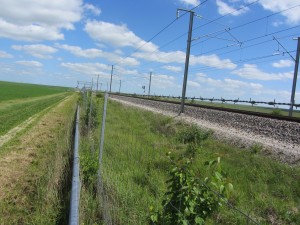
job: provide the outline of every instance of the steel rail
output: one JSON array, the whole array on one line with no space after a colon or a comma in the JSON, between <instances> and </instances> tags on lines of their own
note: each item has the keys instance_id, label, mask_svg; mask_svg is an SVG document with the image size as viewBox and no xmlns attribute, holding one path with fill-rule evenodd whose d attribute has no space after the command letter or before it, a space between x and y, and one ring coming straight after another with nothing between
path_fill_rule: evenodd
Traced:
<instances>
[{"instance_id":1,"label":"steel rail","mask_svg":"<svg viewBox=\"0 0 300 225\"><path fill-rule=\"evenodd\" d=\"M72 184L71 193L70 204L69 221L69 225L78 225L79 223L79 212L80 192L80 187L79 166L79 154L78 150L79 142L79 106L77 106L76 121L75 127L74 148L73 165Z\"/></svg>"}]
</instances>

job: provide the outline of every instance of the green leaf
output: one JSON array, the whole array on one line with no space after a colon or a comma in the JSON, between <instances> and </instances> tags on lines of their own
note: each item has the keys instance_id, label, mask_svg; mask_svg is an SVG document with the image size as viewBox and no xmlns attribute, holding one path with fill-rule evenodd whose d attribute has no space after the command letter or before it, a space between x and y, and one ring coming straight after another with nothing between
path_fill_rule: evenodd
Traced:
<instances>
[{"instance_id":1,"label":"green leaf","mask_svg":"<svg viewBox=\"0 0 300 225\"><path fill-rule=\"evenodd\" d=\"M224 192L225 186L223 185L221 185L219 191L221 194Z\"/></svg>"},{"instance_id":2,"label":"green leaf","mask_svg":"<svg viewBox=\"0 0 300 225\"><path fill-rule=\"evenodd\" d=\"M200 225L204 224L204 219L198 216L195 218L195 224L199 224Z\"/></svg>"}]
</instances>

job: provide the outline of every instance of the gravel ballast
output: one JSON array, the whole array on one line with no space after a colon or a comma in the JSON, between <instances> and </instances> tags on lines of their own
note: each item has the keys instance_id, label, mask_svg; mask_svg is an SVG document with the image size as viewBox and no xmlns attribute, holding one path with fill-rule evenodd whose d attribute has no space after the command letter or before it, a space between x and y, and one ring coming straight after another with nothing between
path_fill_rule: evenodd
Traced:
<instances>
[{"instance_id":1,"label":"gravel ballast","mask_svg":"<svg viewBox=\"0 0 300 225\"><path fill-rule=\"evenodd\" d=\"M116 95L110 95L110 99L118 101L124 104L174 117L175 119L182 120L189 123L193 123L205 129L210 129L214 131L214 134L217 139L229 142L237 146L245 148L250 147L255 144L262 145L264 154L269 154L273 157L283 162L294 164L300 162L300 140L299 136L300 132L300 123L283 121L260 117L236 113L227 112L210 109L201 108L189 106L185 106L185 114L178 116L179 109L179 105L174 104L142 99Z\"/></svg>"}]
</instances>

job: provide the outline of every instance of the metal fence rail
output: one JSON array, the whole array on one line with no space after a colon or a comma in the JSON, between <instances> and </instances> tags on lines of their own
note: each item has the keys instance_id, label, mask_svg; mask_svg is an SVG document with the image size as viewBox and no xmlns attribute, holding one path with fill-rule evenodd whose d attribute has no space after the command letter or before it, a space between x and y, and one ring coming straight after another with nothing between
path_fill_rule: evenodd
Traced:
<instances>
[{"instance_id":1,"label":"metal fence rail","mask_svg":"<svg viewBox=\"0 0 300 225\"><path fill-rule=\"evenodd\" d=\"M250 100L240 100L239 98L237 99L225 99L221 97L220 99L212 97L213 98L194 97L185 97L186 100L197 100L209 102L218 102L223 103L230 102L234 104L239 103L244 103L249 104L253 106L259 104L273 106L277 106L281 105L286 106L290 106L292 105L297 108L300 107L300 104L296 103L292 104L290 103L286 103L276 102L276 100L267 102L265 101L258 101L252 100L250 97ZM144 95L140 95L144 97L157 98L164 98L177 99L181 99L181 96L159 95L150 95L152 96Z\"/></svg>"},{"instance_id":2,"label":"metal fence rail","mask_svg":"<svg viewBox=\"0 0 300 225\"><path fill-rule=\"evenodd\" d=\"M80 109L78 105L77 107L76 120L75 130L74 147L73 165L72 184L71 194L70 203L69 224L70 225L75 225L79 224L79 213L80 193L80 187L79 166L79 154L78 150L79 142L79 113Z\"/></svg>"}]
</instances>

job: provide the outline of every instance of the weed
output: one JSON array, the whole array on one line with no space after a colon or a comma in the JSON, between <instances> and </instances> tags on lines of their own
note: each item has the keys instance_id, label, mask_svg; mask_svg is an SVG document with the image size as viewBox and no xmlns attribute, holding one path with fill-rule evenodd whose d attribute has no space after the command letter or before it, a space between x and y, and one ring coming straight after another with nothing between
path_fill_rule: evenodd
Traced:
<instances>
[{"instance_id":1,"label":"weed","mask_svg":"<svg viewBox=\"0 0 300 225\"><path fill-rule=\"evenodd\" d=\"M98 92L96 95L97 98L103 98L103 96L104 98L103 93Z\"/></svg>"},{"instance_id":2,"label":"weed","mask_svg":"<svg viewBox=\"0 0 300 225\"><path fill-rule=\"evenodd\" d=\"M188 126L178 134L178 140L183 143L186 144L188 143L199 144L203 141L210 137L212 133L211 131L204 131L199 128L195 125L191 125L193 126Z\"/></svg>"},{"instance_id":3,"label":"weed","mask_svg":"<svg viewBox=\"0 0 300 225\"><path fill-rule=\"evenodd\" d=\"M162 118L158 117L157 119L153 121L152 126L152 131L155 132L159 133L167 137L175 134L177 130L172 118L170 117L166 117Z\"/></svg>"},{"instance_id":4,"label":"weed","mask_svg":"<svg viewBox=\"0 0 300 225\"><path fill-rule=\"evenodd\" d=\"M281 109L277 108L276 108L272 110L271 113L272 115L279 116L283 115L283 113Z\"/></svg>"},{"instance_id":5,"label":"weed","mask_svg":"<svg viewBox=\"0 0 300 225\"><path fill-rule=\"evenodd\" d=\"M258 143L254 144L250 147L250 151L252 154L256 154L261 153L261 152L263 148L264 147L260 144L256 144Z\"/></svg>"}]
</instances>

